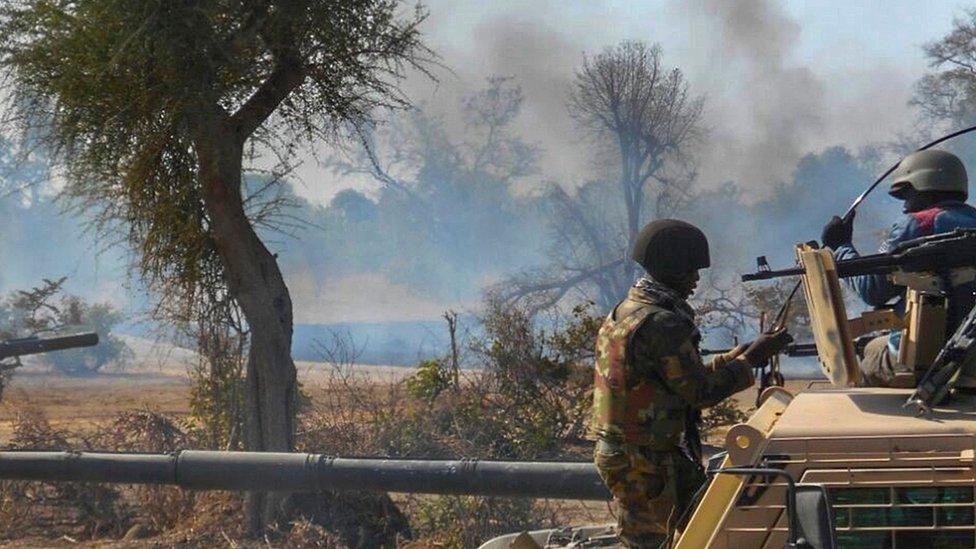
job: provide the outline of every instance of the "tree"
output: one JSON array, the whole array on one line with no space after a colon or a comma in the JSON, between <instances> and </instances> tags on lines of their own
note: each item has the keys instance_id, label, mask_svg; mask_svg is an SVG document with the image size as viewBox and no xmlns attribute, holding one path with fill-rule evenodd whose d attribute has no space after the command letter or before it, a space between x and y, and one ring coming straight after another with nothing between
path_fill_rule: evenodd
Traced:
<instances>
[{"instance_id":1,"label":"tree","mask_svg":"<svg viewBox=\"0 0 976 549\"><path fill-rule=\"evenodd\" d=\"M368 125L376 107L403 107L407 102L396 86L409 66L425 70L428 52L420 42L418 27L425 14L418 9L409 19L398 15L398 0L271 0L239 2L148 0L13 0L0 7L0 64L6 72L11 120L25 135L38 136L64 170L67 195L75 198L79 207L95 213L103 228L121 225L139 253L141 274L171 307L173 299L192 308L199 304L201 285L216 281L221 287L205 294L232 299L242 310L249 329L250 347L246 370L246 448L253 450L291 450L293 443L297 377L290 353L293 323L291 299L274 254L262 243L246 213L246 198L241 191L244 172L262 153L282 159L278 167L285 170L298 142L334 138L341 125ZM279 498L253 497L249 505L250 526L254 532L275 516Z\"/></svg>"},{"instance_id":2,"label":"tree","mask_svg":"<svg viewBox=\"0 0 976 549\"><path fill-rule=\"evenodd\" d=\"M925 116L935 121L959 122L969 124L976 120L976 9L971 9L966 12L966 17L954 19L952 30L940 40L925 44L924 50L933 71L918 81L912 103L920 108Z\"/></svg>"},{"instance_id":3,"label":"tree","mask_svg":"<svg viewBox=\"0 0 976 549\"><path fill-rule=\"evenodd\" d=\"M691 95L681 70L663 68L660 48L639 42L623 42L591 58L585 57L575 76L567 105L569 112L607 163L608 177L589 183L574 197L555 185L550 194L556 243L551 252L554 265L515 277L502 292L513 298L531 298L536 309L554 305L573 289L591 295L603 309L611 306L624 294L636 275L636 266L627 258L642 224L651 216L661 217L674 211L689 199L695 170L687 149L701 138L700 121L704 99ZM626 220L621 226L613 222L619 218ZM606 201L618 201L619 207Z\"/></svg>"},{"instance_id":4,"label":"tree","mask_svg":"<svg viewBox=\"0 0 976 549\"><path fill-rule=\"evenodd\" d=\"M523 263L523 258L531 252L539 233L532 199L519 196L514 188L537 169L537 148L516 135L512 127L520 111L523 98L521 88L510 78L489 77L484 88L461 98L459 113L464 129L456 134L448 130L442 118L420 106L394 118L390 123L362 135L363 142L332 159L332 167L340 174L366 175L380 185L369 218L361 221L350 215L351 195L338 194L321 221L324 226L340 224L342 238L329 247L332 253L342 254L329 269L356 269L352 272L377 271L395 275L397 280L449 300L476 295L472 290L489 277L497 276Z\"/></svg>"}]
</instances>

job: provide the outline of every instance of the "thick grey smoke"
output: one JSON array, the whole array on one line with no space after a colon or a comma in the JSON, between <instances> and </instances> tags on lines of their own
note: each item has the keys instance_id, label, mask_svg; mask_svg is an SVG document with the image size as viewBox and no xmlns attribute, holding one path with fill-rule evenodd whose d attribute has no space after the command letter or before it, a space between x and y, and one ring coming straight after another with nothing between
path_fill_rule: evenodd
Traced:
<instances>
[{"instance_id":1,"label":"thick grey smoke","mask_svg":"<svg viewBox=\"0 0 976 549\"><path fill-rule=\"evenodd\" d=\"M697 16L714 41L708 45L720 81L712 80L708 87L718 90L708 107L712 138L703 148L704 178L720 177L724 170L733 169L735 174L728 174L748 186L752 183L767 184L787 177L800 157L809 151L811 136L822 133L825 125L827 99L824 92L825 86L807 66L789 66L788 56L796 47L800 32L799 25L787 17L781 8L763 0L750 0L732 3L719 0L693 0L687 4L688 16Z\"/></svg>"},{"instance_id":2,"label":"thick grey smoke","mask_svg":"<svg viewBox=\"0 0 976 549\"><path fill-rule=\"evenodd\" d=\"M693 75L709 98L708 111L711 138L702 151L702 179L704 183L733 180L745 188L760 189L789 179L799 160L805 155L839 143L854 147L894 138L892 133L909 128L912 117L907 103L911 92L912 75L881 62L858 63L842 74L828 72L800 56L802 24L791 18L780 3L766 0L745 0L734 2L719 0L693 0L682 3L681 14L703 40L709 61L705 68L692 66Z\"/></svg>"},{"instance_id":3,"label":"thick grey smoke","mask_svg":"<svg viewBox=\"0 0 976 549\"><path fill-rule=\"evenodd\" d=\"M522 87L525 97L522 112L513 129L527 141L541 146L545 151L540 179L574 183L583 179L589 163L564 104L574 72L593 38L582 39L560 26L559 9L544 3L487 17L467 25L466 32L442 36L442 25L455 25L456 10L464 11L459 6L435 1L430 7L431 44L451 72L439 72L439 82L432 83L420 78L408 80L406 89L409 95L443 117L456 134L463 132L458 107L461 96L483 89L488 76L510 77Z\"/></svg>"},{"instance_id":4,"label":"thick grey smoke","mask_svg":"<svg viewBox=\"0 0 976 549\"><path fill-rule=\"evenodd\" d=\"M438 83L415 74L405 82L405 91L419 106L442 117L457 139L465 134L459 107L462 96L483 88L489 75L510 76L523 87L525 102L513 131L543 149L539 173L517 183L520 190L531 192L552 181L570 188L606 173L595 167L590 144L575 127L564 106L569 87L584 55L593 55L623 40L639 40L662 45L665 65L683 70L694 93L706 97L705 123L710 133L698 153L700 189L709 190L731 180L748 192L747 203L768 199L780 184L790 182L802 157L841 143L854 150L863 145L885 141L911 125L912 116L907 104L914 80L919 76L918 63L905 63L903 59L864 58L848 52L851 62L827 63L815 47L810 47L809 21L801 21L778 2L763 0L664 0L635 4L497 1L487 4L473 0L428 0L430 16L423 27L429 44L449 70L438 71ZM298 314L309 322L334 309L344 318L359 309L401 318L414 318L404 307L428 316L443 303L410 304L398 309L365 306L364 298L348 299L331 287L298 290L309 299L298 299ZM305 186L295 190L317 203L327 202L336 191L351 186L375 193L378 184L365 178L337 178L309 161L301 171ZM861 181L835 182L854 187ZM301 303L329 304L304 308ZM338 306L348 301L351 309Z\"/></svg>"},{"instance_id":5,"label":"thick grey smoke","mask_svg":"<svg viewBox=\"0 0 976 549\"><path fill-rule=\"evenodd\" d=\"M699 153L701 186L709 188L730 180L765 195L771 186L789 179L798 161L805 155L839 143L855 147L887 140L910 127L913 117L907 105L915 78L912 66L895 59L858 59L856 52L849 55L855 61L845 66L822 66L803 44L804 24L791 16L781 3L767 0L669 0L637 6L570 5L555 2L493 3L489 9L479 2L432 0L426 29L432 46L454 73L443 73L437 85L413 77L406 85L411 96L438 109L450 121L455 118L459 95L479 88L489 74L513 76L524 88L526 100L517 131L544 148L542 177L572 186L594 175L587 142L578 134L564 107L568 87L581 60L625 39L662 44L665 64L683 69L695 93L706 96L706 123L711 135Z\"/></svg>"}]
</instances>

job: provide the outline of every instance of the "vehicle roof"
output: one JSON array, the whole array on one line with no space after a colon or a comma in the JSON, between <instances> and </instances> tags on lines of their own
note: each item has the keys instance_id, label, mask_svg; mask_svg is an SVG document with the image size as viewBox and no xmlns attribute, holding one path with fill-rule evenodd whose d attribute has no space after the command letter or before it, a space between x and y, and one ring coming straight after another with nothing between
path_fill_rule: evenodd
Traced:
<instances>
[{"instance_id":1,"label":"vehicle roof","mask_svg":"<svg viewBox=\"0 0 976 549\"><path fill-rule=\"evenodd\" d=\"M858 388L854 389L828 389L803 391L794 398L776 423L771 438L858 436L889 436L935 434L976 434L976 400L972 396L956 397L950 406L938 407L928 414L917 416L915 409L902 407L913 390L907 389Z\"/></svg>"}]
</instances>

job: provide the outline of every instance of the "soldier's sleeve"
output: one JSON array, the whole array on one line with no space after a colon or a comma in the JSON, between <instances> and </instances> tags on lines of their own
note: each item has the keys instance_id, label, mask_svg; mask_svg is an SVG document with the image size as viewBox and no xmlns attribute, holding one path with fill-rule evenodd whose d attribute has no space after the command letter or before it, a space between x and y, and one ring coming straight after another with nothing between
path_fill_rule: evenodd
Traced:
<instances>
[{"instance_id":1,"label":"soldier's sleeve","mask_svg":"<svg viewBox=\"0 0 976 549\"><path fill-rule=\"evenodd\" d=\"M873 275L863 275L847 278L843 281L860 296L865 303L874 307L881 307L904 292L904 287L896 286L892 284L887 275L875 274ZM902 241L915 237L912 220L906 219L893 225L886 239L882 244L879 251L885 253ZM834 255L837 260L853 259L861 256L852 244L845 244L834 250Z\"/></svg>"},{"instance_id":2,"label":"soldier's sleeve","mask_svg":"<svg viewBox=\"0 0 976 549\"><path fill-rule=\"evenodd\" d=\"M749 387L754 383L752 368L741 359L716 364L711 368L705 366L692 340L692 332L687 323L672 315L662 314L647 322L636 332L632 347L635 362L638 366L638 371L642 370L661 379L669 388L695 408L706 408L714 405L733 394Z\"/></svg>"}]
</instances>

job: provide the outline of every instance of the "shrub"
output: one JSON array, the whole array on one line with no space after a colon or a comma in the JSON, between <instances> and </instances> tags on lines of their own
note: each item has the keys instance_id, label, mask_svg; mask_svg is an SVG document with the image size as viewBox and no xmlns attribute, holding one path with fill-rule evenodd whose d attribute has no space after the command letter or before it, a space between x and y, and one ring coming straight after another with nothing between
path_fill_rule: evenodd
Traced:
<instances>
[{"instance_id":1,"label":"shrub","mask_svg":"<svg viewBox=\"0 0 976 549\"><path fill-rule=\"evenodd\" d=\"M419 538L445 548L461 548L476 547L488 539L503 534L547 525L540 524L535 512L535 506L531 500L518 498L489 498L466 496L440 496L419 499L414 505L411 515L414 533Z\"/></svg>"},{"instance_id":2,"label":"shrub","mask_svg":"<svg viewBox=\"0 0 976 549\"><path fill-rule=\"evenodd\" d=\"M62 293L66 278L55 280L44 279L41 285L26 291L14 291L0 301L0 338L28 337L39 334L48 335L70 327L74 330L81 326L98 333L101 340L97 346L58 351L43 355L42 360L54 370L67 375L89 375L97 372L110 363L122 368L132 358L132 352L122 339L112 334L112 329L124 320L123 314L108 303L89 303L79 297Z\"/></svg>"},{"instance_id":3,"label":"shrub","mask_svg":"<svg viewBox=\"0 0 976 549\"><path fill-rule=\"evenodd\" d=\"M420 363L417 367L417 372L405 381L406 387L410 395L418 400L433 401L445 390L451 386L453 379L451 372L441 360L427 360Z\"/></svg>"}]
</instances>

